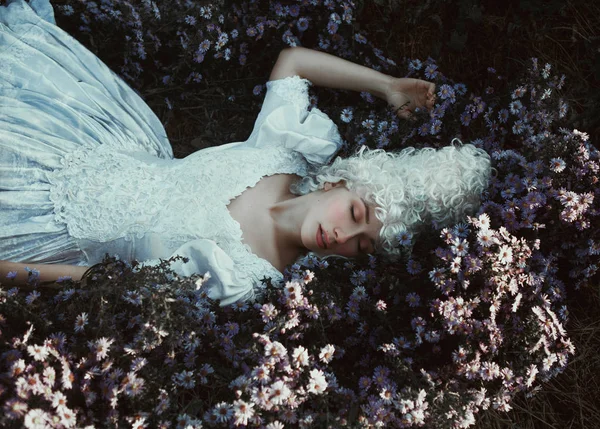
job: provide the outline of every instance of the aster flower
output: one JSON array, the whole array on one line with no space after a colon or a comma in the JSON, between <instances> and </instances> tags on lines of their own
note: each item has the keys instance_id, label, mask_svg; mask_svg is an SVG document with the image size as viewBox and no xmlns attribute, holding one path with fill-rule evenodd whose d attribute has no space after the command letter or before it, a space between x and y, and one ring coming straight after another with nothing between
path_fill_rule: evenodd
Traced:
<instances>
[{"instance_id":1,"label":"aster flower","mask_svg":"<svg viewBox=\"0 0 600 429\"><path fill-rule=\"evenodd\" d=\"M283 380L278 380L270 386L270 396L269 400L275 405L280 405L284 403L288 398L292 392Z\"/></svg>"},{"instance_id":2,"label":"aster flower","mask_svg":"<svg viewBox=\"0 0 600 429\"><path fill-rule=\"evenodd\" d=\"M467 240L459 237L457 237L452 240L451 251L457 256L464 256L467 254L469 246Z\"/></svg>"},{"instance_id":3,"label":"aster flower","mask_svg":"<svg viewBox=\"0 0 600 429\"><path fill-rule=\"evenodd\" d=\"M87 313L84 312L77 316L75 323L75 332L82 332L84 329L85 325L89 324L88 323L88 317Z\"/></svg>"},{"instance_id":4,"label":"aster flower","mask_svg":"<svg viewBox=\"0 0 600 429\"><path fill-rule=\"evenodd\" d=\"M407 231L403 231L397 235L397 239L399 243L399 245L403 246L407 246L411 244L413 236L412 232Z\"/></svg>"},{"instance_id":5,"label":"aster flower","mask_svg":"<svg viewBox=\"0 0 600 429\"><path fill-rule=\"evenodd\" d=\"M441 120L438 119L434 119L431 123L430 130L430 134L432 135L436 135L440 132L442 128L442 124Z\"/></svg>"},{"instance_id":6,"label":"aster flower","mask_svg":"<svg viewBox=\"0 0 600 429\"><path fill-rule=\"evenodd\" d=\"M420 296L413 292L409 292L406 297L406 301L409 305L411 307L418 307L420 304Z\"/></svg>"},{"instance_id":7,"label":"aster flower","mask_svg":"<svg viewBox=\"0 0 600 429\"><path fill-rule=\"evenodd\" d=\"M292 364L297 367L307 366L309 363L309 356L307 350L302 346L298 346L293 350L292 355Z\"/></svg>"},{"instance_id":8,"label":"aster flower","mask_svg":"<svg viewBox=\"0 0 600 429\"><path fill-rule=\"evenodd\" d=\"M236 400L233 404L233 408L234 422L232 422L236 425L248 425L249 420L253 417L255 413L253 409L254 405L253 403L248 403L244 401L240 400Z\"/></svg>"},{"instance_id":9,"label":"aster flower","mask_svg":"<svg viewBox=\"0 0 600 429\"><path fill-rule=\"evenodd\" d=\"M375 309L378 311L384 311L387 309L387 305L385 301L381 300L378 300L375 305Z\"/></svg>"},{"instance_id":10,"label":"aster flower","mask_svg":"<svg viewBox=\"0 0 600 429\"><path fill-rule=\"evenodd\" d=\"M447 84L442 84L444 85L441 85L438 91L438 95L442 101L443 100L444 100L455 97L455 93L453 87Z\"/></svg>"},{"instance_id":11,"label":"aster flower","mask_svg":"<svg viewBox=\"0 0 600 429\"><path fill-rule=\"evenodd\" d=\"M563 172L566 167L566 163L560 158L552 158L550 161L550 169L555 172L558 173Z\"/></svg>"},{"instance_id":12,"label":"aster flower","mask_svg":"<svg viewBox=\"0 0 600 429\"><path fill-rule=\"evenodd\" d=\"M359 33L356 33L354 37L355 41L356 41L361 44L366 44L367 42L367 41L366 37Z\"/></svg>"},{"instance_id":13,"label":"aster flower","mask_svg":"<svg viewBox=\"0 0 600 429\"><path fill-rule=\"evenodd\" d=\"M327 388L328 384L322 371L318 369L314 369L310 371L310 379L307 388L308 393L318 394L322 394Z\"/></svg>"},{"instance_id":14,"label":"aster flower","mask_svg":"<svg viewBox=\"0 0 600 429\"><path fill-rule=\"evenodd\" d=\"M34 360L44 362L48 356L49 352L49 350L46 346L34 345L28 345L27 350L30 355L30 356L34 358Z\"/></svg>"},{"instance_id":15,"label":"aster flower","mask_svg":"<svg viewBox=\"0 0 600 429\"><path fill-rule=\"evenodd\" d=\"M409 274L414 275L418 274L420 273L422 269L421 264L417 261L410 259L407 264L407 270Z\"/></svg>"},{"instance_id":16,"label":"aster flower","mask_svg":"<svg viewBox=\"0 0 600 429\"><path fill-rule=\"evenodd\" d=\"M307 30L309 26L309 22L307 18L303 17L302 17L300 18L299 18L296 25L297 25L298 30L302 32Z\"/></svg>"},{"instance_id":17,"label":"aster flower","mask_svg":"<svg viewBox=\"0 0 600 429\"><path fill-rule=\"evenodd\" d=\"M330 363L334 356L335 348L333 345L329 344L324 347L320 350L319 358L322 362L327 363L325 364Z\"/></svg>"},{"instance_id":18,"label":"aster flower","mask_svg":"<svg viewBox=\"0 0 600 429\"><path fill-rule=\"evenodd\" d=\"M511 248L507 245L502 245L498 253L498 260L502 263L506 264L510 264L513 260L513 252Z\"/></svg>"},{"instance_id":19,"label":"aster flower","mask_svg":"<svg viewBox=\"0 0 600 429\"><path fill-rule=\"evenodd\" d=\"M212 415L217 418L217 422L221 423L225 423L230 420L234 413L234 412L231 406L225 402L220 402L213 408Z\"/></svg>"},{"instance_id":20,"label":"aster flower","mask_svg":"<svg viewBox=\"0 0 600 429\"><path fill-rule=\"evenodd\" d=\"M341 112L340 118L343 122L347 123L351 122L351 121L353 117L353 109L350 107L343 109L342 114Z\"/></svg>"},{"instance_id":21,"label":"aster flower","mask_svg":"<svg viewBox=\"0 0 600 429\"><path fill-rule=\"evenodd\" d=\"M41 295L36 289L29 294L27 296L25 300L28 305L31 305L35 300L41 296Z\"/></svg>"},{"instance_id":22,"label":"aster flower","mask_svg":"<svg viewBox=\"0 0 600 429\"><path fill-rule=\"evenodd\" d=\"M438 74L437 69L438 68L437 65L433 64L429 64L425 69L425 74L426 78L431 80L436 78Z\"/></svg>"},{"instance_id":23,"label":"aster flower","mask_svg":"<svg viewBox=\"0 0 600 429\"><path fill-rule=\"evenodd\" d=\"M51 419L50 415L41 409L37 408L29 410L25 416L24 422L24 426L28 428L38 428L47 427L51 423Z\"/></svg>"}]
</instances>

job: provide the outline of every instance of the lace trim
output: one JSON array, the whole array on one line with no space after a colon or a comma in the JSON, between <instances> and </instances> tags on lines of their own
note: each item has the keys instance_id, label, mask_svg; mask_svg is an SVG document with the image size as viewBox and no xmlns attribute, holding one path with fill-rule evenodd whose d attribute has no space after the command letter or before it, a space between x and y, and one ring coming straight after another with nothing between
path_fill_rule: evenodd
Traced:
<instances>
[{"instance_id":1,"label":"lace trim","mask_svg":"<svg viewBox=\"0 0 600 429\"><path fill-rule=\"evenodd\" d=\"M253 286L259 297L266 287L259 282L265 275L279 282L284 277L273 265L253 253L249 245L242 242L242 228L231 216L227 206L232 199L240 195L249 187L254 187L263 177L281 173L307 175L307 164L301 154L278 146L218 151L204 154L200 151L184 159L174 159L171 164L158 166L144 163L116 150L112 145L103 144L93 148L85 147L64 156L61 162L63 168L48 174L50 185L50 199L55 205L55 220L66 224L69 234L75 238L93 240L102 243L122 238L126 241L143 238L148 232L162 236L168 248L176 249L185 243L198 238L212 239L228 254L239 268L238 275Z\"/></svg>"},{"instance_id":2,"label":"lace trim","mask_svg":"<svg viewBox=\"0 0 600 429\"><path fill-rule=\"evenodd\" d=\"M268 81L266 85L268 90L271 90L285 100L299 107L304 110L308 110L309 104L310 106L308 89L312 84L309 80L296 75L272 81Z\"/></svg>"}]
</instances>

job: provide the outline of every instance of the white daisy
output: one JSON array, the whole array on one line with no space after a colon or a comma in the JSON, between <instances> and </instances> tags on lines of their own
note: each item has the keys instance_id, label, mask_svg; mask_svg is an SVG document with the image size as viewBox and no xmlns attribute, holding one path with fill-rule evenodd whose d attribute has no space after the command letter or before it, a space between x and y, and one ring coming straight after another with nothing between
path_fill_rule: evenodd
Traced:
<instances>
[{"instance_id":1,"label":"white daisy","mask_svg":"<svg viewBox=\"0 0 600 429\"><path fill-rule=\"evenodd\" d=\"M321 349L319 356L319 358L322 362L327 363L331 362L334 356L335 348L333 345L329 344L327 345Z\"/></svg>"},{"instance_id":2,"label":"white daisy","mask_svg":"<svg viewBox=\"0 0 600 429\"><path fill-rule=\"evenodd\" d=\"M499 259L501 263L507 264L511 263L513 260L513 253L511 248L507 245L502 245L499 251L498 256Z\"/></svg>"},{"instance_id":3,"label":"white daisy","mask_svg":"<svg viewBox=\"0 0 600 429\"><path fill-rule=\"evenodd\" d=\"M307 351L307 349L302 346L297 346L299 347L295 348L292 354L292 360L293 364L297 367L304 366L308 365L309 361L309 357Z\"/></svg>"}]
</instances>

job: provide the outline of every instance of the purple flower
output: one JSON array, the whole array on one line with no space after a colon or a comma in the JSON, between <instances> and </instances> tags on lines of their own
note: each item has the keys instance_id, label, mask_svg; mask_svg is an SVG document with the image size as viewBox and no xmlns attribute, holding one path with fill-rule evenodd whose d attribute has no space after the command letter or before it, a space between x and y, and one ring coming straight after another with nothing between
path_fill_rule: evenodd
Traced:
<instances>
[{"instance_id":1,"label":"purple flower","mask_svg":"<svg viewBox=\"0 0 600 429\"><path fill-rule=\"evenodd\" d=\"M350 107L343 109L342 114L341 112L340 118L343 122L347 123L351 122L351 121L353 117L353 109Z\"/></svg>"},{"instance_id":2,"label":"purple flower","mask_svg":"<svg viewBox=\"0 0 600 429\"><path fill-rule=\"evenodd\" d=\"M433 64L429 64L425 69L425 75L427 79L434 79L436 78L438 74L437 69L438 68L437 65Z\"/></svg>"},{"instance_id":3,"label":"purple flower","mask_svg":"<svg viewBox=\"0 0 600 429\"><path fill-rule=\"evenodd\" d=\"M465 126L467 126L470 124L471 120L471 115L468 113L470 112L463 112L460 117L460 119L461 123Z\"/></svg>"},{"instance_id":4,"label":"purple flower","mask_svg":"<svg viewBox=\"0 0 600 429\"><path fill-rule=\"evenodd\" d=\"M449 85L448 84L445 84L441 85L438 91L438 96L443 100L455 97L455 93L453 88Z\"/></svg>"},{"instance_id":5,"label":"purple flower","mask_svg":"<svg viewBox=\"0 0 600 429\"><path fill-rule=\"evenodd\" d=\"M408 67L410 71L417 71L421 69L422 67L422 63L419 59L415 59L410 62Z\"/></svg>"},{"instance_id":6,"label":"purple flower","mask_svg":"<svg viewBox=\"0 0 600 429\"><path fill-rule=\"evenodd\" d=\"M356 33L354 37L357 42L361 44L366 44L367 42L367 41L366 37L359 33Z\"/></svg>"},{"instance_id":7,"label":"purple flower","mask_svg":"<svg viewBox=\"0 0 600 429\"><path fill-rule=\"evenodd\" d=\"M461 83L459 83L454 85L454 88L458 95L463 95L466 93L467 89L465 85Z\"/></svg>"},{"instance_id":8,"label":"purple flower","mask_svg":"<svg viewBox=\"0 0 600 429\"><path fill-rule=\"evenodd\" d=\"M439 133L440 132L442 127L442 123L441 120L437 119L436 119L431 122L430 130L430 134L433 135L435 135Z\"/></svg>"},{"instance_id":9,"label":"purple flower","mask_svg":"<svg viewBox=\"0 0 600 429\"><path fill-rule=\"evenodd\" d=\"M327 25L327 30L329 34L334 34L337 32L338 28L338 24L332 21L328 21L330 22Z\"/></svg>"},{"instance_id":10,"label":"purple flower","mask_svg":"<svg viewBox=\"0 0 600 429\"><path fill-rule=\"evenodd\" d=\"M297 26L298 30L302 32L307 30L309 26L309 22L307 18L303 17L300 17L297 22Z\"/></svg>"}]
</instances>

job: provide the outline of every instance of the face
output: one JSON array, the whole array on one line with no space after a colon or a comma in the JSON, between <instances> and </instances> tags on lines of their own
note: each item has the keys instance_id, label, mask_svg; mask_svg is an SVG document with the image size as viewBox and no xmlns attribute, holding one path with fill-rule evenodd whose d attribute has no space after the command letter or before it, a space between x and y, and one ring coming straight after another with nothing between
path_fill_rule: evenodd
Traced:
<instances>
[{"instance_id":1,"label":"face","mask_svg":"<svg viewBox=\"0 0 600 429\"><path fill-rule=\"evenodd\" d=\"M374 246L378 239L382 224L377 218L373 206L369 206L356 192L348 190L341 182L336 184L326 183L324 189L315 193L315 198L303 222L301 230L302 240L305 247L320 256L339 255L351 258L374 252Z\"/></svg>"}]
</instances>

